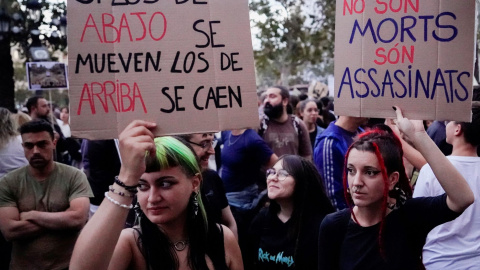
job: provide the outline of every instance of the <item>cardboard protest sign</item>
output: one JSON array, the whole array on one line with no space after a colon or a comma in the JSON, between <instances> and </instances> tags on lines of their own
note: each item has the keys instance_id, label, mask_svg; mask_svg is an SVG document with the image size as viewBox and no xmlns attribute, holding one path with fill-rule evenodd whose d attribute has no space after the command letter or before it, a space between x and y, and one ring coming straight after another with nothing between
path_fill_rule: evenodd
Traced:
<instances>
[{"instance_id":1,"label":"cardboard protest sign","mask_svg":"<svg viewBox=\"0 0 480 270\"><path fill-rule=\"evenodd\" d=\"M475 0L378 0L374 1L360 0L338 0L336 8L335 55L335 112L340 115L371 117L395 117L392 105L397 105L405 111L406 117L413 119L423 119L471 121L471 111L475 34Z\"/></svg>"},{"instance_id":2,"label":"cardboard protest sign","mask_svg":"<svg viewBox=\"0 0 480 270\"><path fill-rule=\"evenodd\" d=\"M68 83L67 79L66 70L65 64L57 62L26 62L26 71L29 90L38 90L61 89L68 88L67 83Z\"/></svg>"},{"instance_id":3,"label":"cardboard protest sign","mask_svg":"<svg viewBox=\"0 0 480 270\"><path fill-rule=\"evenodd\" d=\"M72 135L92 139L104 139L115 138L134 118L157 122L159 127L153 132L157 135L213 131L258 126L257 100L248 6L248 0L171 0L167 1L149 0L68 0L69 84Z\"/></svg>"}]
</instances>

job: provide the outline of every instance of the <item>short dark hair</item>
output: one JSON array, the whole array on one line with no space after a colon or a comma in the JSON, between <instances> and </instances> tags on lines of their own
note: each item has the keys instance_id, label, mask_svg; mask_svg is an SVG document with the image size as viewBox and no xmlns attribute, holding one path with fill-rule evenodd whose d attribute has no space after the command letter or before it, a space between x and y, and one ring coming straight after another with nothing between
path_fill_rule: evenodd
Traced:
<instances>
[{"instance_id":1,"label":"short dark hair","mask_svg":"<svg viewBox=\"0 0 480 270\"><path fill-rule=\"evenodd\" d=\"M20 127L20 134L22 135L26 133L36 133L43 132L45 131L49 133L53 141L54 137L54 132L53 128L50 123L45 120L41 119L36 119L31 121L27 122Z\"/></svg>"},{"instance_id":2,"label":"short dark hair","mask_svg":"<svg viewBox=\"0 0 480 270\"><path fill-rule=\"evenodd\" d=\"M276 88L280 90L280 93L282 97L282 99L290 99L290 94L288 88L287 88L284 86L276 85L269 88Z\"/></svg>"},{"instance_id":3,"label":"short dark hair","mask_svg":"<svg viewBox=\"0 0 480 270\"><path fill-rule=\"evenodd\" d=\"M189 133L185 134L179 134L174 136L178 138L176 139L180 138L184 139L183 140L188 142L193 137L193 133Z\"/></svg>"},{"instance_id":4,"label":"short dark hair","mask_svg":"<svg viewBox=\"0 0 480 270\"><path fill-rule=\"evenodd\" d=\"M480 145L480 109L474 109L473 112L472 117L472 121L470 122L455 122L456 124L460 124L463 132L465 141L475 147Z\"/></svg>"},{"instance_id":5,"label":"short dark hair","mask_svg":"<svg viewBox=\"0 0 480 270\"><path fill-rule=\"evenodd\" d=\"M31 113L31 109L33 106L37 106L38 100L44 97L40 96L32 96L34 97L30 97L27 101L26 106L28 110L29 115Z\"/></svg>"},{"instance_id":6,"label":"short dark hair","mask_svg":"<svg viewBox=\"0 0 480 270\"><path fill-rule=\"evenodd\" d=\"M317 105L317 109L318 109L318 105L316 100L314 99L305 99L300 102L300 112L303 112L305 109L308 103L313 102Z\"/></svg>"},{"instance_id":7,"label":"short dark hair","mask_svg":"<svg viewBox=\"0 0 480 270\"><path fill-rule=\"evenodd\" d=\"M67 106L63 106L60 108L60 112L64 111L62 110L65 109L66 109L68 114L69 112L69 107Z\"/></svg>"}]
</instances>

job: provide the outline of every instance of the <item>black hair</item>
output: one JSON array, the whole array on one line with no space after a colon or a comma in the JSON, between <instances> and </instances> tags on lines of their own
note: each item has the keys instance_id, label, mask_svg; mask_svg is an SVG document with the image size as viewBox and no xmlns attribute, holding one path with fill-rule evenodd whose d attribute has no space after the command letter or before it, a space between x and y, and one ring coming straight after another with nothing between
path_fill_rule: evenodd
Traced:
<instances>
[{"instance_id":1,"label":"black hair","mask_svg":"<svg viewBox=\"0 0 480 270\"><path fill-rule=\"evenodd\" d=\"M41 119L36 119L31 121L27 122L20 127L20 134L31 133L37 133L45 131L49 133L51 138L54 139L54 132L52 127L50 123L45 120Z\"/></svg>"},{"instance_id":2,"label":"black hair","mask_svg":"<svg viewBox=\"0 0 480 270\"><path fill-rule=\"evenodd\" d=\"M310 161L297 155L284 155L279 158L278 162L282 162L282 166L292 177L295 181L295 186L293 194L293 203L294 209L290 219L293 225L288 233L287 237L296 238L295 257L300 247L298 243L304 239L310 237L310 232L304 230L313 216L319 215L324 216L335 211L326 193L322 179L314 164ZM272 200L270 204L270 211L277 214L280 210L279 204Z\"/></svg>"},{"instance_id":3,"label":"black hair","mask_svg":"<svg viewBox=\"0 0 480 270\"><path fill-rule=\"evenodd\" d=\"M196 195L193 192L188 204L186 225L188 237L189 252L188 255L188 265L193 270L208 270L205 258L206 254L211 259L215 269L226 269L224 245L222 232L216 224L213 224L207 220L200 194ZM143 255L149 269L161 269L176 270L179 266L179 261L171 241L158 225L151 222L140 208L136 207L138 218L138 227L134 227L138 233L137 244ZM178 167L189 177L196 175L201 178L198 162L195 153L189 144L184 140L177 137L161 137L155 139L156 149L156 153L155 157L149 156L146 159L146 172L151 172L160 171L167 168ZM198 213L194 214L194 206L193 199L195 195L198 199Z\"/></svg>"},{"instance_id":4,"label":"black hair","mask_svg":"<svg viewBox=\"0 0 480 270\"><path fill-rule=\"evenodd\" d=\"M280 90L280 94L282 97L282 99L290 99L290 94L289 89L284 86L276 85L269 88L276 88Z\"/></svg>"},{"instance_id":5,"label":"black hair","mask_svg":"<svg viewBox=\"0 0 480 270\"><path fill-rule=\"evenodd\" d=\"M44 98L41 96L32 96L34 97L30 97L27 101L26 106L29 114L30 114L32 110L32 106L33 107L37 106L38 100Z\"/></svg>"},{"instance_id":6,"label":"black hair","mask_svg":"<svg viewBox=\"0 0 480 270\"><path fill-rule=\"evenodd\" d=\"M473 109L472 120L471 122L455 122L456 124L460 124L463 132L463 136L466 142L470 144L475 147L478 147L480 144L480 109Z\"/></svg>"}]
</instances>

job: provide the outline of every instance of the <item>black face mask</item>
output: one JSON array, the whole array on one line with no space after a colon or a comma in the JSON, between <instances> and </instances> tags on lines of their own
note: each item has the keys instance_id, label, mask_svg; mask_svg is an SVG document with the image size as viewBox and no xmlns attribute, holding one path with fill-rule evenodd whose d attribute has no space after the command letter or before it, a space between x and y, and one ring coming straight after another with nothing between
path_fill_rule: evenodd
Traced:
<instances>
[{"instance_id":1,"label":"black face mask","mask_svg":"<svg viewBox=\"0 0 480 270\"><path fill-rule=\"evenodd\" d=\"M283 113L283 105L282 103L276 104L278 105L273 106L269 103L266 103L264 106L264 113L271 119L275 119L280 118Z\"/></svg>"}]
</instances>

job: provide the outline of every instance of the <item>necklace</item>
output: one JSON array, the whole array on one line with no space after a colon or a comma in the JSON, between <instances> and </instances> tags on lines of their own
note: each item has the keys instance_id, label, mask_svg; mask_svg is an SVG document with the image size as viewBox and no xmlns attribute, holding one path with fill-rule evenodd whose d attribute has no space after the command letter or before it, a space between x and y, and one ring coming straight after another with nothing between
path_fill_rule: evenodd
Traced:
<instances>
[{"instance_id":1,"label":"necklace","mask_svg":"<svg viewBox=\"0 0 480 270\"><path fill-rule=\"evenodd\" d=\"M175 243L173 245L175 249L175 250L179 251L183 251L186 247L188 244L188 240L183 240L185 241L178 241Z\"/></svg>"},{"instance_id":2,"label":"necklace","mask_svg":"<svg viewBox=\"0 0 480 270\"><path fill-rule=\"evenodd\" d=\"M229 134L228 145L231 146L237 142L243 134L243 133L239 135L238 134L238 138L232 142L231 139L232 133Z\"/></svg>"}]
</instances>

